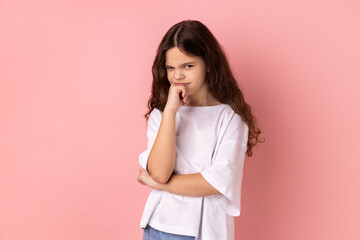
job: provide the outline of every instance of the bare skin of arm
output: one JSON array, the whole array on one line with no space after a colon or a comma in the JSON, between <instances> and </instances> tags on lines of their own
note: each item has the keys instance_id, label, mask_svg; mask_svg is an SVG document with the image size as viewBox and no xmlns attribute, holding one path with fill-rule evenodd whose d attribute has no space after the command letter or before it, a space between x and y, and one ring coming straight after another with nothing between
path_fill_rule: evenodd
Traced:
<instances>
[{"instance_id":1,"label":"bare skin of arm","mask_svg":"<svg viewBox=\"0 0 360 240\"><path fill-rule=\"evenodd\" d=\"M166 183L172 175L175 165L176 156L175 139L175 135L176 127L175 120L176 114L178 110L182 104L188 104L188 90L186 86L171 84L169 91L168 100L163 112L162 118L157 135L149 155L147 165L147 169L150 174L154 180L160 183ZM182 98L181 100L180 95Z\"/></svg>"},{"instance_id":2,"label":"bare skin of arm","mask_svg":"<svg viewBox=\"0 0 360 240\"><path fill-rule=\"evenodd\" d=\"M175 146L175 121L176 111L169 109L165 107L155 142L154 143L148 159L147 169L154 180L160 183L166 183L169 179L173 171L175 164L176 155Z\"/></svg>"},{"instance_id":3,"label":"bare skin of arm","mask_svg":"<svg viewBox=\"0 0 360 240\"><path fill-rule=\"evenodd\" d=\"M173 174L167 183L163 184L156 181L142 168L140 168L139 173L138 182L144 185L146 185L153 189L162 190L178 195L189 196L197 197L211 195L217 195L222 194L217 190L204 179L200 173L186 174L179 175L177 174Z\"/></svg>"}]
</instances>

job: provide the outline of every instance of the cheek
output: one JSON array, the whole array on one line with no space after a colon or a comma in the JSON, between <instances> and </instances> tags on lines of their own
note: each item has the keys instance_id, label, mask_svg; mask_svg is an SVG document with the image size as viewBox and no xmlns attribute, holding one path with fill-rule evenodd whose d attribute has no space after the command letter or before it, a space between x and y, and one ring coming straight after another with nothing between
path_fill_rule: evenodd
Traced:
<instances>
[{"instance_id":1,"label":"cheek","mask_svg":"<svg viewBox=\"0 0 360 240\"><path fill-rule=\"evenodd\" d=\"M201 71L197 72L192 76L193 80L195 80L197 85L200 85L204 82L205 78L205 74L202 73L204 72L199 72Z\"/></svg>"},{"instance_id":2,"label":"cheek","mask_svg":"<svg viewBox=\"0 0 360 240\"><path fill-rule=\"evenodd\" d=\"M169 81L170 83L171 81L170 80L173 78L173 74L170 73L172 72L167 72L166 74L167 78Z\"/></svg>"}]
</instances>

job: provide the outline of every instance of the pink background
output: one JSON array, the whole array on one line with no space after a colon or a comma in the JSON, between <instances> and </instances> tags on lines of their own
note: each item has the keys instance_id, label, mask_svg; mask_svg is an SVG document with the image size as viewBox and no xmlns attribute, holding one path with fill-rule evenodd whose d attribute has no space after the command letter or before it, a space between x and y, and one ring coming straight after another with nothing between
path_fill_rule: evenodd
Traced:
<instances>
[{"instance_id":1,"label":"pink background","mask_svg":"<svg viewBox=\"0 0 360 240\"><path fill-rule=\"evenodd\" d=\"M146 122L144 116L151 85L151 65L161 38L170 26L184 19L198 19L208 26L225 48L235 75L262 128L266 142L255 149L254 157L246 159L242 191L242 213L236 220L236 239L266 240L319 240L360 240L360 148L359 144L360 128L360 2L355 0L327 1L323 0L289 1L284 0L202 1L107 1L30 1L2 0L0 7L0 240L50 240L141 239L142 233L139 223L149 189L137 183L138 156L146 147Z\"/></svg>"}]
</instances>

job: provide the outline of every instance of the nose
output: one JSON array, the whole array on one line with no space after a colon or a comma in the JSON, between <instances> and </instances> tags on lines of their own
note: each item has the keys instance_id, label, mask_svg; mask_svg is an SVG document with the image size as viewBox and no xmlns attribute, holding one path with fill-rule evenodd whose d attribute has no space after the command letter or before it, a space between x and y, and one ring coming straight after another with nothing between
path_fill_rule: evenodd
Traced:
<instances>
[{"instance_id":1,"label":"nose","mask_svg":"<svg viewBox=\"0 0 360 240\"><path fill-rule=\"evenodd\" d=\"M181 70L180 69L176 69L175 71L174 78L176 79L180 79L184 78L184 76Z\"/></svg>"}]
</instances>

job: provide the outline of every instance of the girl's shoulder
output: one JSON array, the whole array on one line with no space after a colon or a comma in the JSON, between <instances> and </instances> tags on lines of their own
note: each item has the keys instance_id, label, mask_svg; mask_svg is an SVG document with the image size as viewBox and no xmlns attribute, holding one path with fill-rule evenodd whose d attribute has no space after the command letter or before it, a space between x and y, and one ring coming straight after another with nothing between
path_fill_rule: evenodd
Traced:
<instances>
[{"instance_id":1,"label":"girl's shoulder","mask_svg":"<svg viewBox=\"0 0 360 240\"><path fill-rule=\"evenodd\" d=\"M156 108L155 108L153 109L152 109L149 115L149 117L147 123L149 125L153 125L159 127L162 117L163 112Z\"/></svg>"},{"instance_id":2,"label":"girl's shoulder","mask_svg":"<svg viewBox=\"0 0 360 240\"><path fill-rule=\"evenodd\" d=\"M163 113L160 109L154 108L155 109L151 110L149 117L149 121L151 119L159 119L159 118L161 119Z\"/></svg>"},{"instance_id":3,"label":"girl's shoulder","mask_svg":"<svg viewBox=\"0 0 360 240\"><path fill-rule=\"evenodd\" d=\"M158 109L159 108L155 108L150 112L149 119L151 117L155 118L153 117L157 118L155 117L161 117L163 113L164 112Z\"/></svg>"}]
</instances>

